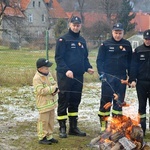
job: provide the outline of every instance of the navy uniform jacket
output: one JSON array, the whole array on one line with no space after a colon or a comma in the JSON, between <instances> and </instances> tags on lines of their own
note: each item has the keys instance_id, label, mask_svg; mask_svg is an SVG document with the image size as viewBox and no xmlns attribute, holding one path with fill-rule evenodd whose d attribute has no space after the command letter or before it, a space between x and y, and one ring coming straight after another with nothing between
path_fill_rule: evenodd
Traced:
<instances>
[{"instance_id":1,"label":"navy uniform jacket","mask_svg":"<svg viewBox=\"0 0 150 150\"><path fill-rule=\"evenodd\" d=\"M128 74L129 73L131 60L132 54L132 48L130 42L128 40L122 39L119 41L115 41L113 37L112 38L107 40L102 43L99 49L98 55L97 58L97 67L99 75L101 75L103 73L107 73L113 75L118 75L123 76Z\"/></svg>"},{"instance_id":2,"label":"navy uniform jacket","mask_svg":"<svg viewBox=\"0 0 150 150\"><path fill-rule=\"evenodd\" d=\"M131 70L129 82L136 81L136 79L144 81L150 81L150 46L145 46L147 45L143 44L141 45L135 49L135 53L134 51L131 65Z\"/></svg>"},{"instance_id":3,"label":"navy uniform jacket","mask_svg":"<svg viewBox=\"0 0 150 150\"><path fill-rule=\"evenodd\" d=\"M80 37L80 33L75 33L73 32L69 29L68 33L61 37L57 40L55 56L55 60L57 65L56 70L58 71L56 72L65 73L69 70L71 70L74 74L75 75L79 75L79 76L84 74L88 69L88 68L92 68L92 67L89 62L88 57L88 52L85 40L81 35Z\"/></svg>"}]
</instances>

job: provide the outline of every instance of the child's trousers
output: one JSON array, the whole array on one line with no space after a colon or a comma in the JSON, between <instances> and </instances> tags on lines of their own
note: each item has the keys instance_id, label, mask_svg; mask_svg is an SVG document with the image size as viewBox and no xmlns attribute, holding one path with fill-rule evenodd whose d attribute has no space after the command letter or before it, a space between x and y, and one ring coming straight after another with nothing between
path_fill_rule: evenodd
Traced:
<instances>
[{"instance_id":1,"label":"child's trousers","mask_svg":"<svg viewBox=\"0 0 150 150\"><path fill-rule=\"evenodd\" d=\"M37 126L37 131L39 140L42 140L45 136L47 139L48 140L49 140L53 138L54 122L55 113L54 109L52 110L44 113L40 113L39 116Z\"/></svg>"}]
</instances>

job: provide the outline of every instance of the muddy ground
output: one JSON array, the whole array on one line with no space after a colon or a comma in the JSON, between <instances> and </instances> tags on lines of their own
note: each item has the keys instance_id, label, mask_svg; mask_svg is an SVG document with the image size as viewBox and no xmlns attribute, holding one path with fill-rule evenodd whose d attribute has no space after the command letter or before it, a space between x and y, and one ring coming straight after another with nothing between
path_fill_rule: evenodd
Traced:
<instances>
[{"instance_id":1,"label":"muddy ground","mask_svg":"<svg viewBox=\"0 0 150 150\"><path fill-rule=\"evenodd\" d=\"M82 130L86 131L87 135L86 137L75 137L71 136L66 139L59 139L58 134L59 133L58 128L58 124L55 120L55 129L54 136L59 140L59 144L47 146L39 145L38 143L36 129L36 124L38 116L38 113L35 106L35 100L33 92L33 88L31 86L25 87L11 87L13 88L0 87L0 133L0 150L46 150L90 150L91 148L87 146L91 140L98 135L100 130L99 125L99 119L97 115L99 106L100 88L100 83L93 83L89 84L84 84L83 96L82 97L82 102L80 106L79 117L79 126ZM138 105L137 100L135 89L128 89L127 92L126 101L131 105L127 108L124 108L124 114L134 119L136 118L137 110ZM147 136L144 140L149 142L150 136L149 130L147 130ZM148 128L149 123L146 127ZM147 110L148 112L148 107ZM68 122L67 125L68 127Z\"/></svg>"}]
</instances>

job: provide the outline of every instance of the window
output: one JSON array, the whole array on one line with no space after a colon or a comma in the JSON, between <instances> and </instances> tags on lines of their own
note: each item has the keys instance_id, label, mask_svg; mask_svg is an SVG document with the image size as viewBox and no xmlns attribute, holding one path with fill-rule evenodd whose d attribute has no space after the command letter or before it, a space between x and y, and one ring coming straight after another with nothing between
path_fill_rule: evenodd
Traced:
<instances>
[{"instance_id":1,"label":"window","mask_svg":"<svg viewBox=\"0 0 150 150\"><path fill-rule=\"evenodd\" d=\"M139 41L132 41L132 46L133 50L137 47L139 46Z\"/></svg>"},{"instance_id":2,"label":"window","mask_svg":"<svg viewBox=\"0 0 150 150\"><path fill-rule=\"evenodd\" d=\"M28 15L29 22L33 22L33 15L31 14Z\"/></svg>"},{"instance_id":3,"label":"window","mask_svg":"<svg viewBox=\"0 0 150 150\"><path fill-rule=\"evenodd\" d=\"M42 22L45 22L45 16L46 15L42 14Z\"/></svg>"},{"instance_id":4,"label":"window","mask_svg":"<svg viewBox=\"0 0 150 150\"><path fill-rule=\"evenodd\" d=\"M38 38L40 35L40 31L35 31L35 34Z\"/></svg>"},{"instance_id":5,"label":"window","mask_svg":"<svg viewBox=\"0 0 150 150\"><path fill-rule=\"evenodd\" d=\"M35 1L33 1L33 7L35 7Z\"/></svg>"},{"instance_id":6,"label":"window","mask_svg":"<svg viewBox=\"0 0 150 150\"><path fill-rule=\"evenodd\" d=\"M41 3L39 1L38 5L40 8Z\"/></svg>"}]
</instances>

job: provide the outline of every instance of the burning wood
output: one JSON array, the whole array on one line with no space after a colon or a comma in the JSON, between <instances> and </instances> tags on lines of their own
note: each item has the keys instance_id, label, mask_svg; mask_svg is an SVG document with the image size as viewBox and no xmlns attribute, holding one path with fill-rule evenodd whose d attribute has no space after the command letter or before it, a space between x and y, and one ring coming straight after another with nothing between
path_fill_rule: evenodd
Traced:
<instances>
[{"instance_id":1,"label":"burning wood","mask_svg":"<svg viewBox=\"0 0 150 150\"><path fill-rule=\"evenodd\" d=\"M124 138L124 136L123 132L117 132L113 134L109 137L110 140L116 143L117 141L118 143L118 140L122 138L123 136Z\"/></svg>"},{"instance_id":2,"label":"burning wood","mask_svg":"<svg viewBox=\"0 0 150 150\"><path fill-rule=\"evenodd\" d=\"M99 136L98 137L91 140L90 146L94 145L94 141L99 147L98 150L145 150L144 147L148 147L149 149L150 150L150 147L144 144L143 135L143 133L142 129L137 122L128 117L124 116L119 116L121 117L116 117L109 119L108 118L109 125L105 132L103 133Z\"/></svg>"}]
</instances>

